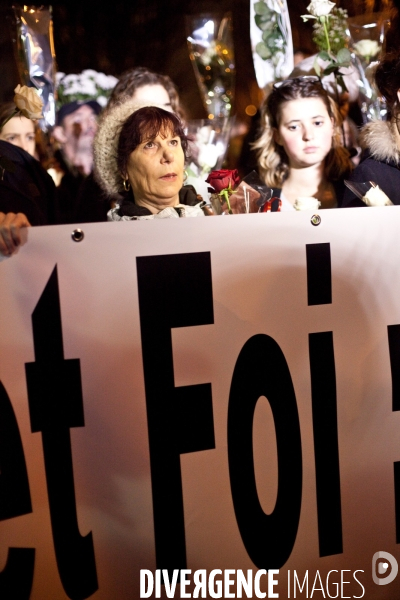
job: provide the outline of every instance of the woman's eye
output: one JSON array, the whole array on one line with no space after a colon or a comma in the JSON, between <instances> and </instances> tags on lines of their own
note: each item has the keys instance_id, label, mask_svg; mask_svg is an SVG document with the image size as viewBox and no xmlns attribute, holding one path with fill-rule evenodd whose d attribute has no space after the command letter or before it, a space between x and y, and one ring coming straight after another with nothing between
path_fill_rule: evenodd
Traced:
<instances>
[{"instance_id":1,"label":"woman's eye","mask_svg":"<svg viewBox=\"0 0 400 600\"><path fill-rule=\"evenodd\" d=\"M178 139L174 139L170 141L171 145L176 146L180 145L179 144L179 143Z\"/></svg>"},{"instance_id":2,"label":"woman's eye","mask_svg":"<svg viewBox=\"0 0 400 600\"><path fill-rule=\"evenodd\" d=\"M9 135L11 136L7 136L6 141L10 141L10 142L15 140L16 138L16 136L14 135Z\"/></svg>"},{"instance_id":3,"label":"woman's eye","mask_svg":"<svg viewBox=\"0 0 400 600\"><path fill-rule=\"evenodd\" d=\"M35 135L33 134L28 136L28 139L31 143L31 141L35 141Z\"/></svg>"},{"instance_id":4,"label":"woman's eye","mask_svg":"<svg viewBox=\"0 0 400 600\"><path fill-rule=\"evenodd\" d=\"M324 124L324 121L322 120L318 120L313 123L317 126L320 126Z\"/></svg>"},{"instance_id":5,"label":"woman's eye","mask_svg":"<svg viewBox=\"0 0 400 600\"><path fill-rule=\"evenodd\" d=\"M148 142L144 145L145 148L149 148L149 149L153 148L155 144L153 143L155 142L150 141Z\"/></svg>"},{"instance_id":6,"label":"woman's eye","mask_svg":"<svg viewBox=\"0 0 400 600\"><path fill-rule=\"evenodd\" d=\"M290 125L289 128L290 131L296 131L297 129L297 125Z\"/></svg>"}]
</instances>

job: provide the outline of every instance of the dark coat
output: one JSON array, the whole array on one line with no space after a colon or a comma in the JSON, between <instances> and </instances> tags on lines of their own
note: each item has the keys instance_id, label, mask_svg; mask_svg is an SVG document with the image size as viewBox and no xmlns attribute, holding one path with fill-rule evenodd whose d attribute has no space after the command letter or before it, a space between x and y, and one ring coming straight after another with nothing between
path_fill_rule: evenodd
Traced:
<instances>
[{"instance_id":1,"label":"dark coat","mask_svg":"<svg viewBox=\"0 0 400 600\"><path fill-rule=\"evenodd\" d=\"M51 177L38 161L24 150L5 141L0 140L0 211L6 213L11 212L25 214L31 225L39 225L58 224L60 217L55 198L55 186Z\"/></svg>"},{"instance_id":2,"label":"dark coat","mask_svg":"<svg viewBox=\"0 0 400 600\"><path fill-rule=\"evenodd\" d=\"M60 219L62 223L71 223L98 222L107 221L107 213L111 206L111 199L107 197L94 178L93 173L85 176L77 172L73 172L67 165L64 160L61 152L57 151L55 156L60 168L64 173L60 184L56 190L57 203L60 213Z\"/></svg>"},{"instance_id":3,"label":"dark coat","mask_svg":"<svg viewBox=\"0 0 400 600\"><path fill-rule=\"evenodd\" d=\"M400 151L397 146L397 137L396 133L393 129L392 124L384 121L376 121L370 123L363 128L361 136L361 142L364 148L361 162L355 169L348 179L353 182L367 182L371 181L377 184L389 198L393 204L400 204ZM367 206L362 200L357 197L350 189L346 189L343 200L343 207L363 207Z\"/></svg>"},{"instance_id":4,"label":"dark coat","mask_svg":"<svg viewBox=\"0 0 400 600\"><path fill-rule=\"evenodd\" d=\"M118 211L119 216L139 217L144 216L148 216L152 214L147 208L135 204L132 190L124 195L119 205L120 207ZM182 187L179 193L179 200L180 204L194 206L202 201L202 197L198 195L195 189L192 185L187 185Z\"/></svg>"}]
</instances>

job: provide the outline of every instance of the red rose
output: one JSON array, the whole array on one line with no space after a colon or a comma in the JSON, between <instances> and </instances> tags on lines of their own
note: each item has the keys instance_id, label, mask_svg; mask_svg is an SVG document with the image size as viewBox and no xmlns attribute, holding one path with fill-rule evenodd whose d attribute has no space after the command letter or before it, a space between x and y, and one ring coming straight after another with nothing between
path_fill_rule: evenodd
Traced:
<instances>
[{"instance_id":1,"label":"red rose","mask_svg":"<svg viewBox=\"0 0 400 600\"><path fill-rule=\"evenodd\" d=\"M222 169L220 170L212 171L208 176L206 180L212 187L215 193L219 193L223 190L229 188L232 190L239 184L240 180L239 174L237 169L233 170Z\"/></svg>"}]
</instances>

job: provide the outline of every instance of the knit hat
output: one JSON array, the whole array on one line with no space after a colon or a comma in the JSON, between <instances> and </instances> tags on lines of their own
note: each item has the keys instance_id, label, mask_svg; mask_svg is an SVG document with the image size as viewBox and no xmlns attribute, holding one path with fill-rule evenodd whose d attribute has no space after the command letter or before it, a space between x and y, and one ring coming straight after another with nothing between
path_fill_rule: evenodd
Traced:
<instances>
[{"instance_id":1,"label":"knit hat","mask_svg":"<svg viewBox=\"0 0 400 600\"><path fill-rule=\"evenodd\" d=\"M152 106L165 110L165 106L161 106L153 103L138 103L138 100L130 99L113 106L112 108L103 112L95 138L93 146L94 150L94 175L96 180L105 192L109 195L114 196L123 192L123 181L120 173L119 173L117 160L119 139L123 126L129 117L135 112L141 108Z\"/></svg>"}]
</instances>

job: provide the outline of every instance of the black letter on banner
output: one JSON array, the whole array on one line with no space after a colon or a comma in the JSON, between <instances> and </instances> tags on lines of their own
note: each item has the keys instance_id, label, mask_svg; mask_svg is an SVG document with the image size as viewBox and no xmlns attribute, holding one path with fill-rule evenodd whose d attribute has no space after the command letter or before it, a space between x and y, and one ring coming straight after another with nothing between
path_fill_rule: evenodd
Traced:
<instances>
[{"instance_id":1,"label":"black letter on banner","mask_svg":"<svg viewBox=\"0 0 400 600\"><path fill-rule=\"evenodd\" d=\"M315 455L316 486L318 521L319 547L320 557L343 553L340 479L338 437L336 383L333 341L332 331L309 334L309 348L311 379L313 428Z\"/></svg>"},{"instance_id":2,"label":"black letter on banner","mask_svg":"<svg viewBox=\"0 0 400 600\"><path fill-rule=\"evenodd\" d=\"M84 426L82 391L79 359L64 360L57 268L56 266L32 315L35 357L35 363L26 363L26 373L32 433L41 431L51 519L55 552L60 577L66 594L74 600L85 599L92 595L98 588L92 533L82 537L78 529L70 436L69 428Z\"/></svg>"},{"instance_id":3,"label":"black letter on banner","mask_svg":"<svg viewBox=\"0 0 400 600\"><path fill-rule=\"evenodd\" d=\"M0 381L0 520L8 519L30 513L32 509L28 478L23 448L17 421L10 399L2 383ZM4 569L0 574L0 598L6 600L29 600L33 581L35 554L35 548L9 548L7 561Z\"/></svg>"},{"instance_id":4,"label":"black letter on banner","mask_svg":"<svg viewBox=\"0 0 400 600\"><path fill-rule=\"evenodd\" d=\"M392 411L400 411L400 325L388 325L388 338L390 359L392 382ZM400 461L396 461L394 464L394 480L395 502L396 541L396 543L400 543Z\"/></svg>"},{"instance_id":5,"label":"black letter on banner","mask_svg":"<svg viewBox=\"0 0 400 600\"><path fill-rule=\"evenodd\" d=\"M215 448L211 383L175 388L171 328L213 324L213 304L210 253L206 252L142 257L137 258L137 270L143 362L148 422L157 569L168 569L170 575L174 569L186 569L186 554L180 454Z\"/></svg>"},{"instance_id":6,"label":"black letter on banner","mask_svg":"<svg viewBox=\"0 0 400 600\"><path fill-rule=\"evenodd\" d=\"M342 553L343 549L342 536L342 527L337 415L336 380L332 331L309 334L309 347L312 399L313 427L315 455L316 485L318 520L319 548L320 556ZM306 244L308 296L308 305L332 304L331 256L329 243Z\"/></svg>"},{"instance_id":7,"label":"black letter on banner","mask_svg":"<svg viewBox=\"0 0 400 600\"><path fill-rule=\"evenodd\" d=\"M330 243L319 243L317 244L306 244L307 270L308 305L332 304L331 266Z\"/></svg>"},{"instance_id":8,"label":"black letter on banner","mask_svg":"<svg viewBox=\"0 0 400 600\"><path fill-rule=\"evenodd\" d=\"M300 427L296 399L291 377L285 357L276 341L269 336L260 334L252 337L245 343L236 362L231 385L228 415L228 455L232 496L237 522L243 542L251 559L259 569L280 569L290 556L296 538L300 514L302 489L302 457ZM278 465L278 491L276 504L272 513L268 515L264 513L257 494L253 458L253 418L256 405L260 396L265 396L269 401L274 419L277 445Z\"/></svg>"}]
</instances>

